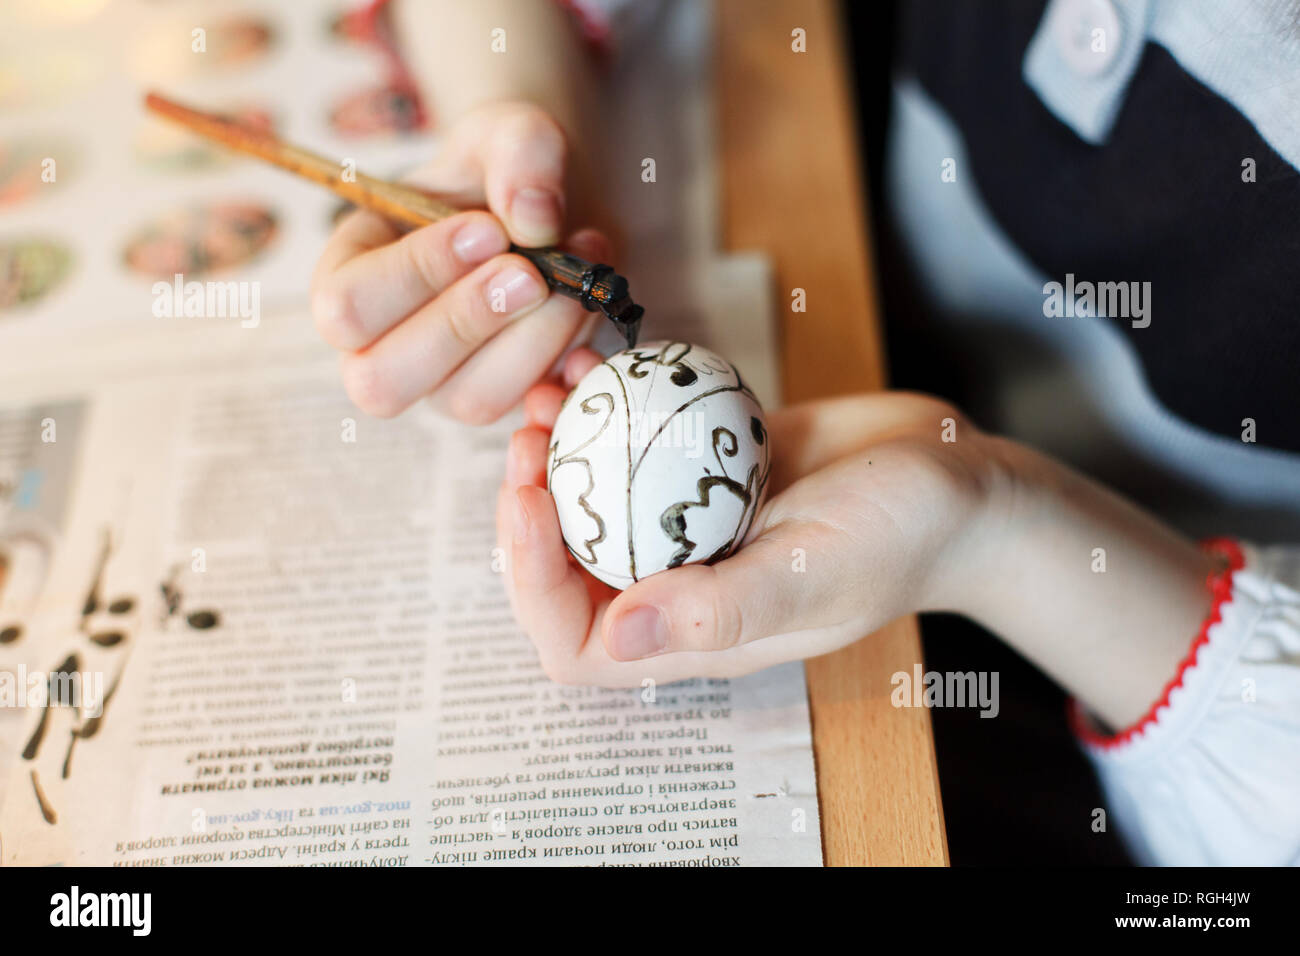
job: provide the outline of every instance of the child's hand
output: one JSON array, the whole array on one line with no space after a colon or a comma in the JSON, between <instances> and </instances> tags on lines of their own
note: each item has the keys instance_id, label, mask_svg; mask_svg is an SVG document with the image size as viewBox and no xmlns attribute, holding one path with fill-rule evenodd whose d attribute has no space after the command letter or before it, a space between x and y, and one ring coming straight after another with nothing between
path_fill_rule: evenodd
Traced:
<instances>
[{"instance_id":1,"label":"child's hand","mask_svg":"<svg viewBox=\"0 0 1300 956\"><path fill-rule=\"evenodd\" d=\"M562 129L543 111L526 103L492 103L468 113L449 128L437 159L409 180L464 206L487 206L488 212L470 211L404 235L378 214L358 210L345 218L332 235L318 263L312 283L311 307L321 337L343 353L342 374L349 396L364 412L383 417L394 416L423 396L431 396L439 409L470 424L493 422L520 401L528 387L541 379L568 347L590 335L598 316L565 297L551 296L539 271L523 257L505 253L510 243L536 246L560 244L565 216L567 147ZM568 237L564 248L592 262L609 262L612 252L603 234L587 228Z\"/></svg>"},{"instance_id":2,"label":"child's hand","mask_svg":"<svg viewBox=\"0 0 1300 956\"><path fill-rule=\"evenodd\" d=\"M995 544L999 501L1007 483L988 447L991 442L940 400L909 394L864 395L777 410L767 418L773 445L772 493L738 553L711 566L689 565L650 576L620 593L596 581L571 559L563 543L554 501L544 489L549 432L567 390L553 383L531 389L525 403L529 425L515 434L498 503L498 536L510 559L507 583L519 622L537 646L544 669L557 682L637 687L645 677L664 682L695 676L737 676L778 663L825 653L855 641L906 612L959 605L978 568L989 565L983 552ZM565 385L575 383L600 358L582 349L566 361ZM944 443L945 418L953 420L961 440Z\"/></svg>"}]
</instances>

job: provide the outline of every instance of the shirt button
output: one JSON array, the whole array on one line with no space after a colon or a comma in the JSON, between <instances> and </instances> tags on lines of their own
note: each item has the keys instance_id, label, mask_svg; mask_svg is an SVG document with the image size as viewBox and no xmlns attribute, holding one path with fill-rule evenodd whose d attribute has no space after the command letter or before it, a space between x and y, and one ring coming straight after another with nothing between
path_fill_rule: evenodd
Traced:
<instances>
[{"instance_id":1,"label":"shirt button","mask_svg":"<svg viewBox=\"0 0 1300 956\"><path fill-rule=\"evenodd\" d=\"M1114 5L1108 0L1061 0L1056 6L1053 29L1063 59L1078 75L1089 77L1099 76L1106 72L1117 58L1122 40L1120 23Z\"/></svg>"}]
</instances>

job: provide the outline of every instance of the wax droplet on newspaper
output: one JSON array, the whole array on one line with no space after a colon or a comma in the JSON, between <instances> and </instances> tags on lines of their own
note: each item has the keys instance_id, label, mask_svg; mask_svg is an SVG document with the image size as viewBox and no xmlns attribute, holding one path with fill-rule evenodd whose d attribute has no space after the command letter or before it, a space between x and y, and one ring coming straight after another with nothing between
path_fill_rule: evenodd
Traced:
<instances>
[{"instance_id":1,"label":"wax droplet on newspaper","mask_svg":"<svg viewBox=\"0 0 1300 956\"><path fill-rule=\"evenodd\" d=\"M219 617L215 612L209 611L199 611L188 614L187 621L190 627L199 630L205 630L216 626L219 622Z\"/></svg>"}]
</instances>

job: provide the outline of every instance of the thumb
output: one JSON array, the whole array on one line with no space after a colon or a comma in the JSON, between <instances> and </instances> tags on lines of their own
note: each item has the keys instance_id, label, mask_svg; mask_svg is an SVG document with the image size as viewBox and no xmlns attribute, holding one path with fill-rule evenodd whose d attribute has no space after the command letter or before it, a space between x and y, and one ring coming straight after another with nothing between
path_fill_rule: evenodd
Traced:
<instances>
[{"instance_id":1,"label":"thumb","mask_svg":"<svg viewBox=\"0 0 1300 956\"><path fill-rule=\"evenodd\" d=\"M733 556L712 565L689 565L652 575L628 588L611 604L602 623L602 641L613 660L635 660L670 652L723 650L767 637L835 623L843 618L845 595L852 592L849 561L819 559L816 564L830 570L814 575L803 570L799 556L834 544L823 526L790 521L763 532Z\"/></svg>"},{"instance_id":2,"label":"thumb","mask_svg":"<svg viewBox=\"0 0 1300 956\"><path fill-rule=\"evenodd\" d=\"M484 177L484 187L489 209L502 220L513 242L526 247L556 245L561 239L565 204L564 189L567 149L564 132L552 118L538 108L524 107L510 112L496 123L482 148L481 160Z\"/></svg>"}]
</instances>

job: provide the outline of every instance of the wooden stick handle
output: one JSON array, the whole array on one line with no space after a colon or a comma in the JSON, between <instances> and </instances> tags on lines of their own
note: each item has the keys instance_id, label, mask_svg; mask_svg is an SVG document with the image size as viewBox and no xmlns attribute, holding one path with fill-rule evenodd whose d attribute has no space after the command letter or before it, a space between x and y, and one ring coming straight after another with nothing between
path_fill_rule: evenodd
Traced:
<instances>
[{"instance_id":1,"label":"wooden stick handle","mask_svg":"<svg viewBox=\"0 0 1300 956\"><path fill-rule=\"evenodd\" d=\"M301 148L282 142L276 136L246 127L220 116L190 108L151 92L145 98L146 108L234 151L256 157L319 184L359 206L371 209L397 222L418 228L447 218L461 211L417 188L374 178ZM631 346L635 344L643 311L629 297L627 281L608 266L596 265L553 248L530 249L511 247L536 265L550 288L582 303L589 310L599 309L619 327Z\"/></svg>"},{"instance_id":2,"label":"wooden stick handle","mask_svg":"<svg viewBox=\"0 0 1300 956\"><path fill-rule=\"evenodd\" d=\"M301 148L283 142L272 135L250 129L223 117L190 108L150 92L144 100L148 109L232 150L254 156L326 187L347 200L417 228L449 217L460 211L416 188L373 178Z\"/></svg>"}]
</instances>

